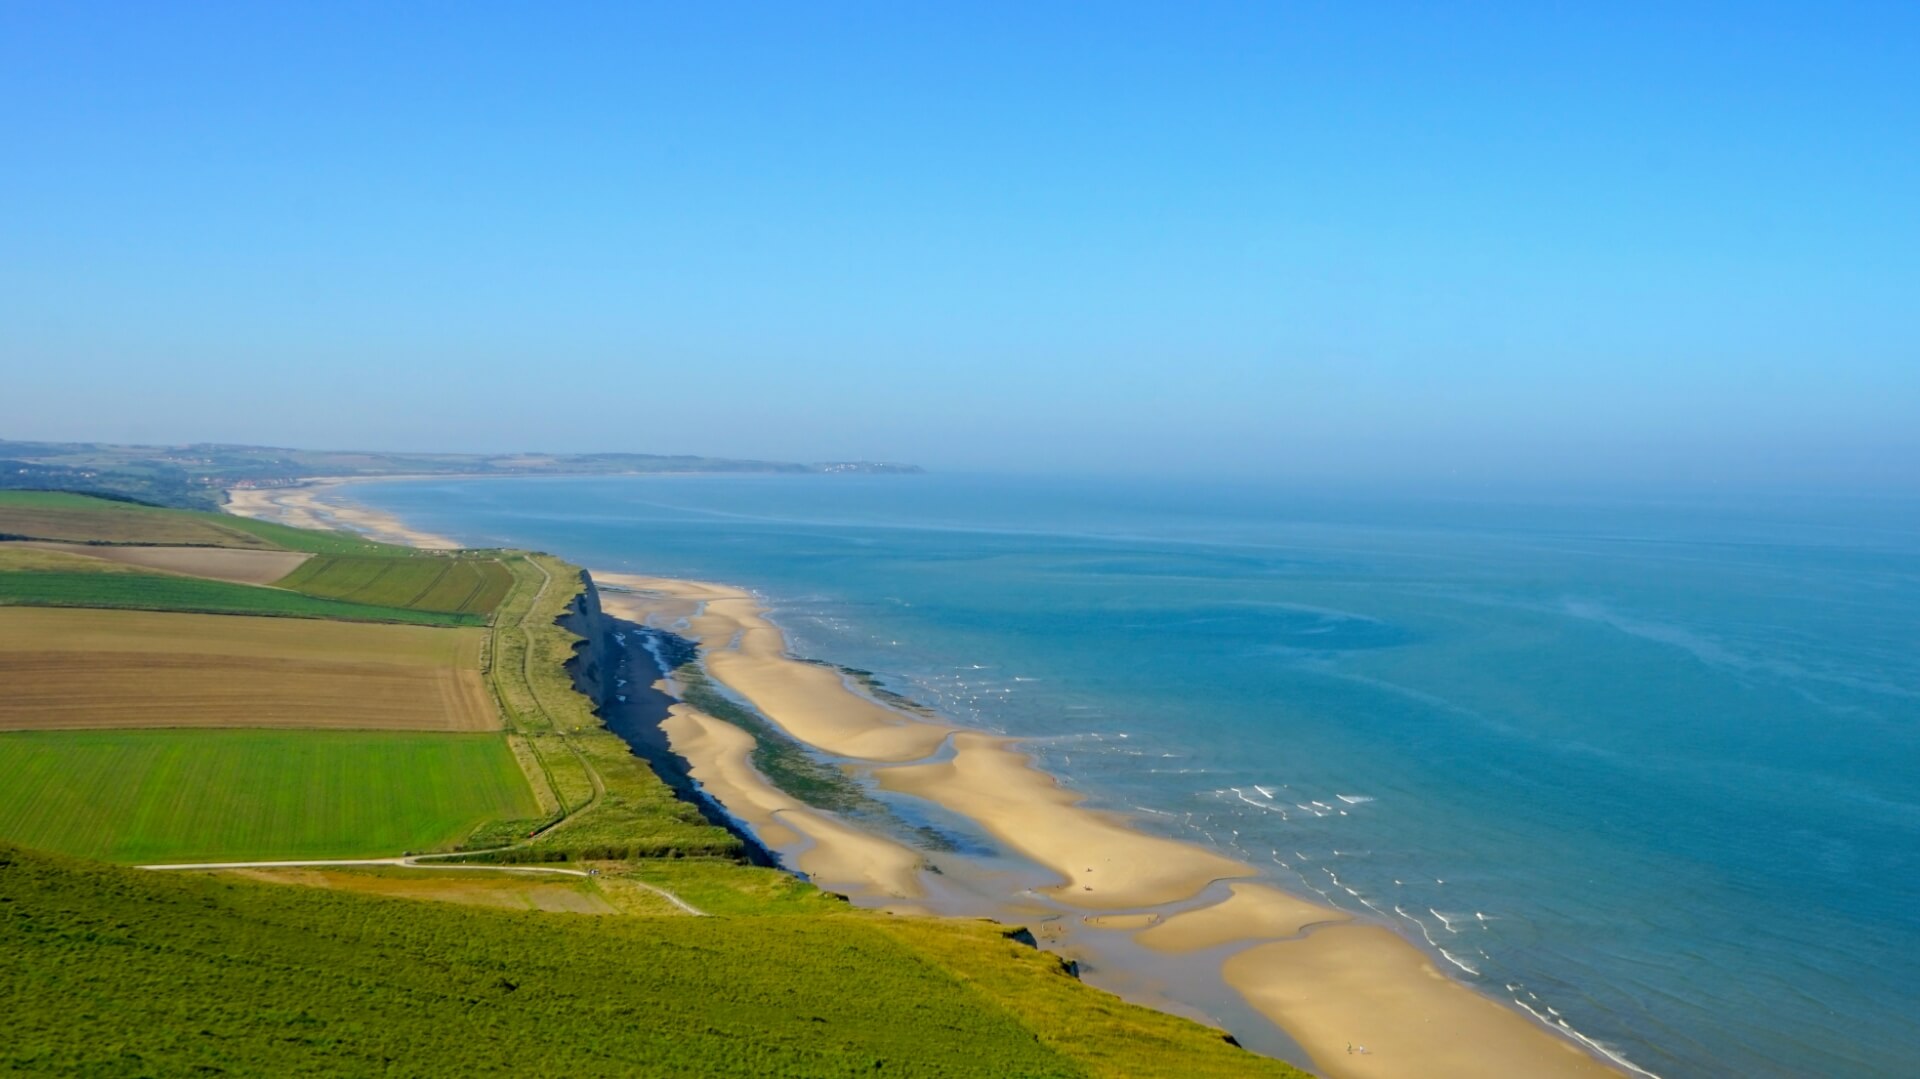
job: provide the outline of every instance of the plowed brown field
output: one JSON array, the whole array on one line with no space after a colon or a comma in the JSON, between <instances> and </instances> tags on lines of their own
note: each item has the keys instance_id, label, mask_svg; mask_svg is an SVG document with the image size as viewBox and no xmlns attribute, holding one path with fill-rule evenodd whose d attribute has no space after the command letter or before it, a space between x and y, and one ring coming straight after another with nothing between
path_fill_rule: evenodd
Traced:
<instances>
[{"instance_id":1,"label":"plowed brown field","mask_svg":"<svg viewBox=\"0 0 1920 1079\"><path fill-rule=\"evenodd\" d=\"M75 555L119 564L245 584L268 585L283 578L312 556L301 552L254 550L231 548L148 546L115 546L59 543L46 541L16 541L15 545Z\"/></svg>"},{"instance_id":2,"label":"plowed brown field","mask_svg":"<svg viewBox=\"0 0 1920 1079\"><path fill-rule=\"evenodd\" d=\"M162 613L5 608L0 617L0 731L161 727L263 727L431 731L495 731L502 725L477 667L483 631Z\"/></svg>"}]
</instances>

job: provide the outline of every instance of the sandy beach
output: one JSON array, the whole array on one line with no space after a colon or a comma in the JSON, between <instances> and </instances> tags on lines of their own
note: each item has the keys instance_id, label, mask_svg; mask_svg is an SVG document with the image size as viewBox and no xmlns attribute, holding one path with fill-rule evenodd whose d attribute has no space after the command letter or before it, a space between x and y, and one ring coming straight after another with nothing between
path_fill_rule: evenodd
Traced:
<instances>
[{"instance_id":1,"label":"sandy beach","mask_svg":"<svg viewBox=\"0 0 1920 1079\"><path fill-rule=\"evenodd\" d=\"M1224 966L1225 977L1250 1003L1294 1036L1328 1075L1362 1077L1424 1076L1445 1079L1618 1076L1622 1074L1566 1038L1557 1036L1517 1011L1483 996L1438 969L1421 951L1393 932L1374 925L1323 926L1299 939L1265 943L1235 954Z\"/></svg>"},{"instance_id":2,"label":"sandy beach","mask_svg":"<svg viewBox=\"0 0 1920 1079\"><path fill-rule=\"evenodd\" d=\"M919 898L924 892L919 877L926 864L921 854L903 845L862 830L810 808L769 784L750 764L753 737L733 726L684 705L675 705L663 727L674 751L689 761L691 775L737 819L747 824L762 842L779 849L801 848L792 859L793 866L831 889L862 898L887 900Z\"/></svg>"},{"instance_id":3,"label":"sandy beach","mask_svg":"<svg viewBox=\"0 0 1920 1079\"><path fill-rule=\"evenodd\" d=\"M841 671L789 657L781 630L765 618L751 594L725 585L630 575L595 573L595 581L611 588L658 595L696 606L687 634L699 644L708 673L742 696L800 740L834 755L870 761L897 762L923 759L937 751L953 728L923 721L887 707L851 689ZM617 591L605 590L601 601L608 610L626 617L647 612Z\"/></svg>"},{"instance_id":4,"label":"sandy beach","mask_svg":"<svg viewBox=\"0 0 1920 1079\"><path fill-rule=\"evenodd\" d=\"M1217 879L1252 876L1252 868L1195 846L1134 831L1117 818L1079 806L1084 796L1062 787L1053 777L1039 770L1009 740L975 732L955 733L953 757L948 761L878 769L874 774L882 787L931 800L978 822L999 840L1059 875L1064 881L1044 893L1071 906L1103 911L1154 906L1191 898Z\"/></svg>"},{"instance_id":5,"label":"sandy beach","mask_svg":"<svg viewBox=\"0 0 1920 1079\"><path fill-rule=\"evenodd\" d=\"M609 615L676 632L698 644L708 674L801 742L841 759L884 790L924 800L970 820L1054 883L997 897L988 912L1009 923L1045 923L1039 936L1072 955L1077 941L1127 940L1139 969L1109 984L1151 983L1173 968L1207 970L1217 992L1231 992L1290 1036L1321 1074L1337 1077L1624 1075L1563 1034L1441 971L1423 950L1400 935L1253 880L1254 869L1201 846L1137 830L1125 816L1085 806L1085 797L1034 766L1015 739L944 725L893 708L861 692L841 671L788 655L784 637L750 592L722 584L628 574L593 573ZM937 856L941 877L931 876L928 855L801 802L770 784L751 764L752 735L683 704L674 706L662 728L701 786L788 863L822 886L868 904L906 912L943 909L932 893L953 888L956 873L987 881L1005 878L951 853ZM429 540L389 517L313 501L324 487L240 493L254 514L289 521L348 521L382 539Z\"/></svg>"},{"instance_id":6,"label":"sandy beach","mask_svg":"<svg viewBox=\"0 0 1920 1079\"><path fill-rule=\"evenodd\" d=\"M226 510L237 515L311 529L356 531L378 541L432 550L453 550L462 546L449 538L411 528L392 515L360 505L334 501L322 501L320 496L344 483L370 482L365 478L316 478L291 487L229 489Z\"/></svg>"}]
</instances>

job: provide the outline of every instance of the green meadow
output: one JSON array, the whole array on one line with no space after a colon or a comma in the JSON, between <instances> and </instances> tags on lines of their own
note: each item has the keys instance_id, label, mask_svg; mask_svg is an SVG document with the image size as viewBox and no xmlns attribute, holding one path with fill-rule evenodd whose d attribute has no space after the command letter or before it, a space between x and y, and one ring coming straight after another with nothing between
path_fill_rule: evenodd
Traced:
<instances>
[{"instance_id":1,"label":"green meadow","mask_svg":"<svg viewBox=\"0 0 1920 1079\"><path fill-rule=\"evenodd\" d=\"M88 607L221 614L238 614L404 623L436 626L475 626L484 624L484 616L371 605L311 596L289 590L179 576L128 572L110 563L103 563L100 569L74 570L0 572L0 605Z\"/></svg>"},{"instance_id":2,"label":"green meadow","mask_svg":"<svg viewBox=\"0 0 1920 1079\"><path fill-rule=\"evenodd\" d=\"M416 554L409 548L377 543L349 532L308 530L221 513L172 509L75 493L40 491L0 491L0 538L112 544L175 545L290 550L320 554L376 554L400 558Z\"/></svg>"},{"instance_id":3,"label":"green meadow","mask_svg":"<svg viewBox=\"0 0 1920 1079\"><path fill-rule=\"evenodd\" d=\"M500 734L474 734L227 729L24 732L0 733L0 842L120 862L251 860L385 856L452 845L489 820L532 816L537 810L522 773Z\"/></svg>"},{"instance_id":4,"label":"green meadow","mask_svg":"<svg viewBox=\"0 0 1920 1079\"><path fill-rule=\"evenodd\" d=\"M314 556L275 585L310 595L376 606L480 616L490 614L507 594L513 580L509 571L497 558L444 556L394 557L383 555L323 555Z\"/></svg>"}]
</instances>

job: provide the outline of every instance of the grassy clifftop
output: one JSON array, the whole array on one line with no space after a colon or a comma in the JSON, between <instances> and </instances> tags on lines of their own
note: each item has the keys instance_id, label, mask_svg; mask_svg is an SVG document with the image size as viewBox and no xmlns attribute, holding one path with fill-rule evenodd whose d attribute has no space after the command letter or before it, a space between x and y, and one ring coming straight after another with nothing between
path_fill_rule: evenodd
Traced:
<instances>
[{"instance_id":1,"label":"grassy clifftop","mask_svg":"<svg viewBox=\"0 0 1920 1079\"><path fill-rule=\"evenodd\" d=\"M704 1076L1299 1076L1292 1068L1236 1050L1203 1028L1085 988L1060 971L1056 959L1009 941L992 926L903 920L858 914L598 918L485 910L214 878L119 869L0 846L0 998L11 1001L0 1069L23 1074L178 1075L203 1073L371 1075L530 1074Z\"/></svg>"}]
</instances>

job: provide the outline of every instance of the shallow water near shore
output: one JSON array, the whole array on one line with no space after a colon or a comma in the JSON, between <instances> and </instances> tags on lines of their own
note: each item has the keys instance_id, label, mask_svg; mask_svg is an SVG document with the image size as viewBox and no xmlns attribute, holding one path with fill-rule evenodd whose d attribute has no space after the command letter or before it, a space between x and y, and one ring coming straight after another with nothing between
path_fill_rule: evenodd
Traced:
<instances>
[{"instance_id":1,"label":"shallow water near shore","mask_svg":"<svg viewBox=\"0 0 1920 1079\"><path fill-rule=\"evenodd\" d=\"M1026 737L1046 768L1149 829L1206 842L1262 868L1279 886L1403 929L1474 986L1568 1025L1659 1075L1905 1075L1919 1058L1920 904L1920 508L1908 501L1508 502L1313 497L1246 487L930 476L691 476L358 483L338 493L471 544L539 547L597 568L728 581L763 593L797 653L863 669L959 721Z\"/></svg>"}]
</instances>

